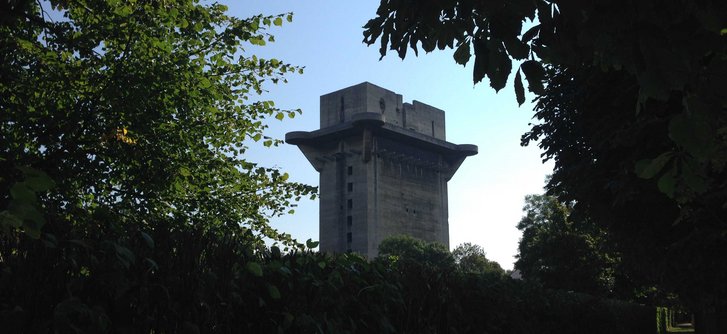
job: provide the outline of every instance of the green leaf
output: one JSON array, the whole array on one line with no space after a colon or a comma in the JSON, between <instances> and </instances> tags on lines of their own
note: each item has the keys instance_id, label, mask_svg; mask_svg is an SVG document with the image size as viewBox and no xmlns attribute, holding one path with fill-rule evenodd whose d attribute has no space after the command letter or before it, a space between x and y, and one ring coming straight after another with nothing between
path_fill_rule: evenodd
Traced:
<instances>
[{"instance_id":1,"label":"green leaf","mask_svg":"<svg viewBox=\"0 0 727 334\"><path fill-rule=\"evenodd\" d=\"M122 264L127 268L128 268L135 263L135 257L132 251L125 247L114 243L114 248L116 253L117 259L119 259Z\"/></svg>"},{"instance_id":2,"label":"green leaf","mask_svg":"<svg viewBox=\"0 0 727 334\"><path fill-rule=\"evenodd\" d=\"M271 298L276 299L280 299L281 297L281 296L280 292L276 286L271 284L267 284L267 286L268 292Z\"/></svg>"},{"instance_id":3,"label":"green leaf","mask_svg":"<svg viewBox=\"0 0 727 334\"><path fill-rule=\"evenodd\" d=\"M30 189L36 192L41 192L46 191L55 187L55 183L46 173L41 170L25 166L21 166L16 168L21 171L25 175L26 179L24 182Z\"/></svg>"},{"instance_id":4,"label":"green leaf","mask_svg":"<svg viewBox=\"0 0 727 334\"><path fill-rule=\"evenodd\" d=\"M525 101L524 89L520 72L520 70L518 70L515 77L514 82L514 87L517 101L519 106L523 104Z\"/></svg>"},{"instance_id":5,"label":"green leaf","mask_svg":"<svg viewBox=\"0 0 727 334\"><path fill-rule=\"evenodd\" d=\"M149 266L150 269L157 270L159 269L157 262L150 258L144 258L144 262L146 262Z\"/></svg>"},{"instance_id":6,"label":"green leaf","mask_svg":"<svg viewBox=\"0 0 727 334\"><path fill-rule=\"evenodd\" d=\"M173 186L176 192L181 193L183 193L185 189L184 186L181 181L178 180L173 183Z\"/></svg>"},{"instance_id":7,"label":"green leaf","mask_svg":"<svg viewBox=\"0 0 727 334\"><path fill-rule=\"evenodd\" d=\"M283 120L285 116L282 112L278 112L275 117L277 120L281 120L281 121Z\"/></svg>"},{"instance_id":8,"label":"green leaf","mask_svg":"<svg viewBox=\"0 0 727 334\"><path fill-rule=\"evenodd\" d=\"M676 179L675 175L677 170L673 168L670 172L664 173L659 179L657 183L658 189L665 194L673 199L676 185Z\"/></svg>"},{"instance_id":9,"label":"green leaf","mask_svg":"<svg viewBox=\"0 0 727 334\"><path fill-rule=\"evenodd\" d=\"M292 271L288 268L284 266L281 266L279 269L279 271L285 275L292 275Z\"/></svg>"},{"instance_id":10,"label":"green leaf","mask_svg":"<svg viewBox=\"0 0 727 334\"><path fill-rule=\"evenodd\" d=\"M467 41L465 41L457 48L453 55L454 60L459 64L464 65L462 66L466 65L469 60L471 56L470 49L470 43Z\"/></svg>"},{"instance_id":11,"label":"green leaf","mask_svg":"<svg viewBox=\"0 0 727 334\"><path fill-rule=\"evenodd\" d=\"M150 249L154 249L155 245L155 243L152 237L148 234L144 232L140 232L142 238L146 244Z\"/></svg>"},{"instance_id":12,"label":"green leaf","mask_svg":"<svg viewBox=\"0 0 727 334\"><path fill-rule=\"evenodd\" d=\"M487 45L485 41L478 40L474 42L475 60L473 72L473 81L475 84L481 82L487 72L489 65L489 51Z\"/></svg>"},{"instance_id":13,"label":"green leaf","mask_svg":"<svg viewBox=\"0 0 727 334\"><path fill-rule=\"evenodd\" d=\"M282 26L283 22L282 18L280 17L278 17L273 20L273 24L276 26Z\"/></svg>"},{"instance_id":14,"label":"green leaf","mask_svg":"<svg viewBox=\"0 0 727 334\"><path fill-rule=\"evenodd\" d=\"M650 179L654 177L661 172L665 165L670 161L673 156L673 152L665 152L653 159L647 159L641 160L636 163L635 170L636 175L642 178L646 179Z\"/></svg>"},{"instance_id":15,"label":"green leaf","mask_svg":"<svg viewBox=\"0 0 727 334\"><path fill-rule=\"evenodd\" d=\"M261 277L263 276L263 272L262 268L260 264L256 262L247 262L246 267L247 271L257 277Z\"/></svg>"},{"instance_id":16,"label":"green leaf","mask_svg":"<svg viewBox=\"0 0 727 334\"><path fill-rule=\"evenodd\" d=\"M27 51L31 51L34 49L34 45L33 42L23 39L18 38L16 40L20 48L25 50Z\"/></svg>"},{"instance_id":17,"label":"green leaf","mask_svg":"<svg viewBox=\"0 0 727 334\"><path fill-rule=\"evenodd\" d=\"M255 45L262 46L266 45L266 41L260 38L255 37L251 37L248 41L252 44Z\"/></svg>"},{"instance_id":18,"label":"green leaf","mask_svg":"<svg viewBox=\"0 0 727 334\"><path fill-rule=\"evenodd\" d=\"M17 201L28 203L36 203L36 194L23 182L19 182L15 184L10 188L10 194L13 199Z\"/></svg>"},{"instance_id":19,"label":"green leaf","mask_svg":"<svg viewBox=\"0 0 727 334\"><path fill-rule=\"evenodd\" d=\"M533 60L529 60L522 63L521 68L529 84L529 89L532 93L540 95L544 93L543 81L545 77L545 71L540 63Z\"/></svg>"},{"instance_id":20,"label":"green leaf","mask_svg":"<svg viewBox=\"0 0 727 334\"><path fill-rule=\"evenodd\" d=\"M274 245L270 247L270 249L272 257L277 258L278 258L281 256L281 252L279 247Z\"/></svg>"},{"instance_id":21,"label":"green leaf","mask_svg":"<svg viewBox=\"0 0 727 334\"><path fill-rule=\"evenodd\" d=\"M539 33L540 29L540 25L536 25L527 30L522 36L521 41L525 43L529 42L531 40Z\"/></svg>"},{"instance_id":22,"label":"green leaf","mask_svg":"<svg viewBox=\"0 0 727 334\"><path fill-rule=\"evenodd\" d=\"M490 85L496 92L505 87L508 78L512 68L512 61L508 55L502 42L495 40L489 40L489 46L490 53L487 74L490 79Z\"/></svg>"},{"instance_id":23,"label":"green leaf","mask_svg":"<svg viewBox=\"0 0 727 334\"><path fill-rule=\"evenodd\" d=\"M13 214L6 210L0 212L0 225L8 226L14 228L18 228L22 226L23 224L22 219Z\"/></svg>"},{"instance_id":24,"label":"green leaf","mask_svg":"<svg viewBox=\"0 0 727 334\"><path fill-rule=\"evenodd\" d=\"M118 7L114 10L114 12L115 14L119 16L124 17L129 16L133 11L131 7L126 5Z\"/></svg>"},{"instance_id":25,"label":"green leaf","mask_svg":"<svg viewBox=\"0 0 727 334\"><path fill-rule=\"evenodd\" d=\"M319 243L319 242L311 240L313 239L308 239L306 242L306 247L310 249L314 249L314 248L318 247Z\"/></svg>"},{"instance_id":26,"label":"green leaf","mask_svg":"<svg viewBox=\"0 0 727 334\"><path fill-rule=\"evenodd\" d=\"M503 39L508 53L515 59L521 60L526 58L529 54L530 49L528 45L518 39L514 37Z\"/></svg>"}]
</instances>

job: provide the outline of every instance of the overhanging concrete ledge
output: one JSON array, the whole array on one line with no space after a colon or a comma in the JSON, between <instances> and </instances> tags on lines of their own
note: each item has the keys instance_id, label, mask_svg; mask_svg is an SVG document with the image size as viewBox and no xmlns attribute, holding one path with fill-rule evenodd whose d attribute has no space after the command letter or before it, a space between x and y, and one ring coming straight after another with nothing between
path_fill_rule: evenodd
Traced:
<instances>
[{"instance_id":1,"label":"overhanging concrete ledge","mask_svg":"<svg viewBox=\"0 0 727 334\"><path fill-rule=\"evenodd\" d=\"M419 147L442 153L449 157L464 157L476 155L478 152L478 146L470 144L464 144L458 145L431 137L420 133L384 123L383 117L375 113L359 113L350 121L326 128L308 132L306 131L298 131L290 132L285 135L285 142L294 145L314 145L323 144L327 142L334 142L349 136L359 135L366 129L371 130L374 134L404 142Z\"/></svg>"}]
</instances>

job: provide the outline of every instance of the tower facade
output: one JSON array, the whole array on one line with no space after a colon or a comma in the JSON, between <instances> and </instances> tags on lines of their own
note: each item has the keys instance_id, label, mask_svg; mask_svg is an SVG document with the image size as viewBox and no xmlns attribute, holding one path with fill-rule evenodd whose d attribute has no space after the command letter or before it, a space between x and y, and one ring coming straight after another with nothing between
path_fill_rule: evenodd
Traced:
<instances>
[{"instance_id":1,"label":"tower facade","mask_svg":"<svg viewBox=\"0 0 727 334\"><path fill-rule=\"evenodd\" d=\"M286 134L286 143L297 145L320 175L320 250L326 252L357 252L373 258L382 239L395 235L407 235L427 241L436 241L449 247L447 184L466 157L477 154L477 145L457 145L446 141L444 111L417 101L403 104L401 95L369 83L365 82L320 97L320 129L309 132L291 132Z\"/></svg>"}]
</instances>

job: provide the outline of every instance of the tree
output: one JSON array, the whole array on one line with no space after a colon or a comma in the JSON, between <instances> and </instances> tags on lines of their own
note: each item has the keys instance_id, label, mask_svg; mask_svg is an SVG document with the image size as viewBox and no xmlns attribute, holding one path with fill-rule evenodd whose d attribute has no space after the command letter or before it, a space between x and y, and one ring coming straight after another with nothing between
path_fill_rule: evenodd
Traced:
<instances>
[{"instance_id":1,"label":"tree","mask_svg":"<svg viewBox=\"0 0 727 334\"><path fill-rule=\"evenodd\" d=\"M428 270L433 270L436 268L444 270L452 269L454 265L454 259L444 245L434 242L427 242L404 235L398 235L389 237L383 240L378 247L379 255L380 260L387 259L401 266L409 266L413 265L418 267L429 268Z\"/></svg>"},{"instance_id":2,"label":"tree","mask_svg":"<svg viewBox=\"0 0 727 334\"><path fill-rule=\"evenodd\" d=\"M573 215L579 219L587 217L607 231L622 256L622 265L628 271L638 275L637 281L654 283L663 293L674 292L697 316L697 330L704 332L720 332L720 312L725 312L724 298L727 267L720 254L727 250L727 242L719 235L724 235L725 210L722 206L726 198L720 185L714 184L689 200L675 200L664 193L663 180L656 184L643 178L643 173L664 174L660 177L672 177L674 173L657 171L649 162L642 170L631 166L639 165L640 156L657 155L674 144L662 139L667 130L670 115L679 111L678 100L667 103L652 103L635 117L628 106L637 99L633 79L619 72L604 73L596 69L554 69L550 71L546 93L538 99L535 116L543 121L523 137L523 142L539 140L547 158L555 160L554 175L548 186L550 193L557 194L561 201L574 201ZM702 168L684 157L682 152L670 164L684 170ZM610 104L605 104L599 86L625 87L617 93L610 94ZM724 171L712 169L709 177L716 180L724 178Z\"/></svg>"},{"instance_id":3,"label":"tree","mask_svg":"<svg viewBox=\"0 0 727 334\"><path fill-rule=\"evenodd\" d=\"M497 262L487 259L484 249L479 245L468 243L464 243L459 245L452 251L452 255L459 269L460 270L467 273L488 273L502 276L506 273Z\"/></svg>"},{"instance_id":4,"label":"tree","mask_svg":"<svg viewBox=\"0 0 727 334\"><path fill-rule=\"evenodd\" d=\"M264 136L266 118L294 117L299 110L278 110L272 101L256 101L269 82L285 81L285 75L303 70L276 59L260 59L248 50L275 40L266 30L292 19L291 14L240 19L226 15L226 7L216 3L204 5L196 1L55 1L6 1L0 20L0 168L0 266L3 270L0 315L26 331L33 325L37 331L107 328L108 323L135 331L181 331L179 327L164 327L167 320L185 316L208 298L200 284L213 274L220 279L240 274L241 261L255 258L265 236L297 248L297 242L268 226L268 217L289 211L292 200L314 194L315 188L287 181L288 174L244 159L250 141L260 141L267 147L281 142ZM173 301L153 305L146 292L155 293L162 288Z\"/></svg>"},{"instance_id":5,"label":"tree","mask_svg":"<svg viewBox=\"0 0 727 334\"><path fill-rule=\"evenodd\" d=\"M223 5L174 4L144 2L126 3L95 1L85 4L61 1L43 4L56 11L33 4L15 16L17 22L2 27L2 124L2 170L13 172L2 179L2 207L29 199L34 188L22 182L36 173L45 173L56 183L53 194L45 198L43 204L49 215L75 220L73 207L82 213L109 210L112 215L129 218L142 213L146 219L172 217L191 222L245 222L254 230L277 239L281 236L266 227L263 212L277 214L286 210L289 194L311 193L309 188L286 182L287 175L273 169L263 168L242 158L248 139L261 140L265 128L260 119L269 116L293 116L297 112L277 110L272 101L247 102L251 96L262 93L264 82L284 80L283 75L301 69L274 59L264 60L238 50L274 40L263 27L282 24L284 17L255 17L245 20L227 16ZM5 211L6 219L25 219L21 211ZM37 237L37 229L26 226L25 231ZM279 143L267 138L265 146ZM50 17L61 13L64 19Z\"/></svg>"},{"instance_id":6,"label":"tree","mask_svg":"<svg viewBox=\"0 0 727 334\"><path fill-rule=\"evenodd\" d=\"M380 39L382 57L389 47L404 57L408 48L416 49L419 44L427 53L435 48L456 48L454 60L463 65L475 54L473 80L478 82L487 76L496 91L504 86L512 69L512 59L522 62L515 74L514 87L518 103L524 103L523 74L537 100L536 117L543 122L524 137L523 144L539 139L546 159L555 159L556 167L548 189L564 202L575 201L573 216L589 216L615 238L626 264L636 269L662 289L677 292L698 315L697 331L707 333L727 332L727 288L724 283L725 263L719 257L727 248L725 202L727 146L725 107L727 103L727 27L727 4L723 2L653 1L584 2L512 0L505 2L473 1L440 1L414 5L407 2L382 1L376 16L365 25L364 41L370 45ZM523 32L523 22L532 21L533 25Z\"/></svg>"},{"instance_id":7,"label":"tree","mask_svg":"<svg viewBox=\"0 0 727 334\"><path fill-rule=\"evenodd\" d=\"M617 255L608 248L606 232L590 222L573 222L571 215L572 205L560 202L556 197L547 195L526 195L524 208L525 214L517 226L522 232L515 268L520 270L525 280L538 282L549 288L574 291L609 297L613 296Z\"/></svg>"}]
</instances>

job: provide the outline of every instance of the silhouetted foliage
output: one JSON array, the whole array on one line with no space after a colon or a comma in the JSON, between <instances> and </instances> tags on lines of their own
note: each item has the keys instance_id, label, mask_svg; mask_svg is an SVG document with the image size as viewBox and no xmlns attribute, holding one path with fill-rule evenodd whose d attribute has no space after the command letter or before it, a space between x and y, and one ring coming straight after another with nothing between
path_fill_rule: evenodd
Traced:
<instances>
[{"instance_id":1,"label":"silhouetted foliage","mask_svg":"<svg viewBox=\"0 0 727 334\"><path fill-rule=\"evenodd\" d=\"M637 116L627 107L637 99L635 80L621 72L604 73L597 69L585 68L578 70L552 69L549 73L549 84L544 95L537 100L536 117L544 121L523 137L524 142L538 139L547 156L555 161L555 170L548 188L563 201L575 203L572 214L577 219L587 218L607 231L621 255L621 265L632 274L635 281L655 285L664 293L674 292L697 314L698 332L720 332L727 306L724 301L727 296L727 264L720 258L727 248L722 222L727 216L723 203L727 198L718 183L713 183L699 195L675 200L664 193L663 186L644 179L642 173L663 173L647 166L643 171L633 167L645 155L658 156L663 150L673 148L673 143L663 139L671 125L670 115L680 112L678 97L665 103L653 102L646 105ZM600 87L624 87L609 96L610 102L606 105ZM709 168L710 179L725 179L725 171ZM668 163L681 168L691 168L692 163L680 158Z\"/></svg>"},{"instance_id":2,"label":"silhouetted foliage","mask_svg":"<svg viewBox=\"0 0 727 334\"><path fill-rule=\"evenodd\" d=\"M727 117L725 111L727 104L727 1L606 1L512 0L501 2L475 1L443 1L420 3L383 0L374 18L364 27L364 43L380 42L382 58L390 48L405 58L406 50L455 48L454 61L465 65L474 54L473 77L475 84L487 76L493 89L502 89L513 69L512 60L521 61L515 75L514 88L518 104L525 101L523 77L536 97L536 118L541 121L523 139L523 144L535 141L544 149L544 158L555 161L555 170L548 189L564 203L574 202L573 217L590 217L600 227L608 230L623 257L622 264L632 269L637 281L652 283L664 292L676 292L697 314L697 332L727 333L727 267L720 254L727 252L727 163ZM523 29L528 20L533 26Z\"/></svg>"}]
</instances>

